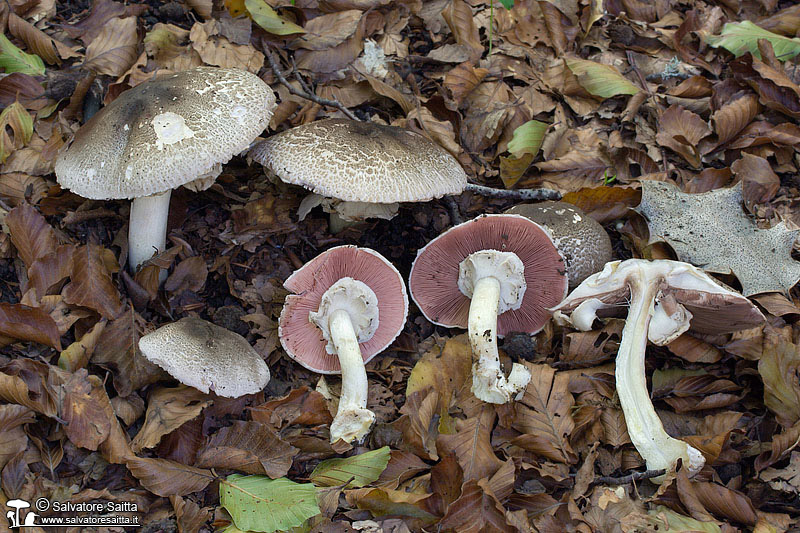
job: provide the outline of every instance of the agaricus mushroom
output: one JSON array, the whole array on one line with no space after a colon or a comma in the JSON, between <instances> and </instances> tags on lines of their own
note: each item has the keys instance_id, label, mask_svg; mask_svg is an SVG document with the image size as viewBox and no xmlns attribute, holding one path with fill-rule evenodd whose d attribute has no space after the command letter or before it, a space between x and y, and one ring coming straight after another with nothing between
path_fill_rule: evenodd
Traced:
<instances>
[{"instance_id":1,"label":"agaricus mushroom","mask_svg":"<svg viewBox=\"0 0 800 533\"><path fill-rule=\"evenodd\" d=\"M535 223L520 215L485 215L449 229L420 250L411 270L409 284L412 298L425 316L433 323L448 327L467 327L474 357L472 393L483 401L500 404L508 402L522 392L530 379L530 373L522 364L514 363L507 379L501 370L496 338L512 332L538 333L550 317L549 308L561 301L568 291L564 261L547 232Z\"/></svg>"},{"instance_id":2,"label":"agaricus mushroom","mask_svg":"<svg viewBox=\"0 0 800 533\"><path fill-rule=\"evenodd\" d=\"M612 260L612 250L610 238L602 226L576 206L565 202L544 201L536 204L520 204L509 209L505 213L522 215L547 228L550 232L554 243L564 257L566 262L570 289L574 288L590 275L601 270L606 263Z\"/></svg>"},{"instance_id":3,"label":"agaricus mushroom","mask_svg":"<svg viewBox=\"0 0 800 533\"><path fill-rule=\"evenodd\" d=\"M747 298L725 287L694 266L679 261L630 259L608 263L602 271L589 277L555 308L557 320L566 320L580 330L590 330L599 310L630 305L616 360L616 386L631 441L645 461L649 470L673 469L680 458L690 477L699 471L705 463L703 455L690 445L667 434L651 402L647 389L644 363L647 340L659 345L667 344L689 329L702 333L715 334L726 333L757 326L764 321L764 316ZM662 483L664 476L653 478L655 483Z\"/></svg>"},{"instance_id":4,"label":"agaricus mushroom","mask_svg":"<svg viewBox=\"0 0 800 533\"><path fill-rule=\"evenodd\" d=\"M360 217L391 218L397 212L397 202L422 202L447 195L460 194L467 184L467 176L457 160L445 150L420 134L401 128L345 119L326 119L302 125L274 135L259 143L249 153L250 157L273 171L284 182L302 186L321 196L360 204L362 209L371 204L381 204ZM359 218L350 208L350 218Z\"/></svg>"},{"instance_id":5,"label":"agaricus mushroom","mask_svg":"<svg viewBox=\"0 0 800 533\"><path fill-rule=\"evenodd\" d=\"M167 324L139 339L139 347L145 357L165 370L178 381L206 393L212 391L218 395L233 398L262 391L270 379L270 371L264 360L241 335L198 318L186 317L176 322Z\"/></svg>"},{"instance_id":6,"label":"agaricus mushroom","mask_svg":"<svg viewBox=\"0 0 800 533\"><path fill-rule=\"evenodd\" d=\"M364 364L391 344L404 327L408 309L408 300L404 282L398 271L380 254L370 249L351 246L340 246L328 250L317 256L291 275L283 286L293 294L287 296L279 321L278 335L283 348L291 358L312 371L325 374L342 373L342 387L338 410L330 429L331 442L361 440L368 432L375 418L374 413L367 409L368 382Z\"/></svg>"},{"instance_id":7,"label":"agaricus mushroom","mask_svg":"<svg viewBox=\"0 0 800 533\"><path fill-rule=\"evenodd\" d=\"M123 93L84 124L59 154L55 163L55 172L61 185L86 198L105 200L132 198L129 226L129 264L132 271L154 254L165 249L166 227L171 190L182 185L199 190L209 187L221 170L221 164L247 148L269 123L276 102L271 88L255 75L242 70L200 67L142 83Z\"/></svg>"}]
</instances>

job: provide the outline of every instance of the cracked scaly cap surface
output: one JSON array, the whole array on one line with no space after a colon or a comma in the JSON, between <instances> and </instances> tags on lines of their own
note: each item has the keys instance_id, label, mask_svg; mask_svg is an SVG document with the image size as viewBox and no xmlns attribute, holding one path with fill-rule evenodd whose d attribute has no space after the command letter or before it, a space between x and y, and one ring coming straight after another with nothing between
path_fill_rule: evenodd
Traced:
<instances>
[{"instance_id":1,"label":"cracked scaly cap surface","mask_svg":"<svg viewBox=\"0 0 800 533\"><path fill-rule=\"evenodd\" d=\"M302 186L320 195L350 201L377 203L412 202L424 201L450 194L461 194L467 183L467 177L457 160L445 150L420 134L401 128L343 119L326 119L299 126L272 136L254 147L249 154L254 160L271 169L284 182Z\"/></svg>"},{"instance_id":2,"label":"cracked scaly cap surface","mask_svg":"<svg viewBox=\"0 0 800 533\"><path fill-rule=\"evenodd\" d=\"M94 199L121 199L141 197L164 192L188 183L244 150L268 125L276 101L271 88L255 75L242 70L200 67L142 83L124 93L97 113L76 132L73 139L57 157L55 169L59 184L81 196Z\"/></svg>"},{"instance_id":3,"label":"cracked scaly cap surface","mask_svg":"<svg viewBox=\"0 0 800 533\"><path fill-rule=\"evenodd\" d=\"M166 325L140 338L139 347L146 358L161 367L180 382L207 393L211 390L221 397L236 397L261 391L271 379L269 369L263 359L242 336L201 319L188 317Z\"/></svg>"}]
</instances>

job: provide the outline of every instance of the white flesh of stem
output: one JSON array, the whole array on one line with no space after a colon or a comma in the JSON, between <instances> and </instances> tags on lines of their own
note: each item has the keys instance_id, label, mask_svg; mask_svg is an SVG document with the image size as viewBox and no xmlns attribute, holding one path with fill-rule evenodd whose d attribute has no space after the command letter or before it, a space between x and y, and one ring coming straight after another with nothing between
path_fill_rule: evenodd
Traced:
<instances>
[{"instance_id":1,"label":"white flesh of stem","mask_svg":"<svg viewBox=\"0 0 800 533\"><path fill-rule=\"evenodd\" d=\"M507 380L501 371L497 343L497 322L500 293L500 283L496 278L489 276L478 280L474 287L469 311L468 330L473 353L478 359L473 365L473 380L472 391L478 399L491 403L505 404L524 390L530 380L530 373L523 365L515 363Z\"/></svg>"},{"instance_id":2,"label":"white flesh of stem","mask_svg":"<svg viewBox=\"0 0 800 533\"><path fill-rule=\"evenodd\" d=\"M332 443L340 439L349 442L363 438L368 432L375 418L373 413L367 409L368 382L365 368L358 341L348 312L339 308L331 314L329 321L330 336L339 358L342 377L342 387L337 414L332 423L330 430Z\"/></svg>"},{"instance_id":3,"label":"white flesh of stem","mask_svg":"<svg viewBox=\"0 0 800 533\"><path fill-rule=\"evenodd\" d=\"M161 252L165 249L167 224L171 190L161 194L133 199L130 212L128 244L129 243L128 261L130 271L134 273L137 267L157 253Z\"/></svg>"},{"instance_id":4,"label":"white flesh of stem","mask_svg":"<svg viewBox=\"0 0 800 533\"><path fill-rule=\"evenodd\" d=\"M673 438L666 433L650 399L646 384L646 377L644 365L649 323L654 310L654 300L658 290L657 284L647 280L642 280L632 276L630 281L631 297L630 307L617 355L615 376L617 391L624 414L630 438L639 453L646 461L648 470L673 469L678 458L682 458L684 467L688 469L689 475L693 475L702 467L703 461L702 454L683 441ZM651 479L656 483L662 483L664 476Z\"/></svg>"}]
</instances>

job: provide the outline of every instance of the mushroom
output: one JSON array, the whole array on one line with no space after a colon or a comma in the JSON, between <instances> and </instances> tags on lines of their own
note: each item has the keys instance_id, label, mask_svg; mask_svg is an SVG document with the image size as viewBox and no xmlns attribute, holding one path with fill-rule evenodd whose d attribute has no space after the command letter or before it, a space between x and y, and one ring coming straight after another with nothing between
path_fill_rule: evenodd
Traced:
<instances>
[{"instance_id":1,"label":"mushroom","mask_svg":"<svg viewBox=\"0 0 800 533\"><path fill-rule=\"evenodd\" d=\"M270 371L264 360L242 336L199 318L187 317L176 322L165 325L139 339L139 347L145 357L165 370L178 381L206 393L212 391L218 395L233 398L262 391L270 379Z\"/></svg>"},{"instance_id":2,"label":"mushroom","mask_svg":"<svg viewBox=\"0 0 800 533\"><path fill-rule=\"evenodd\" d=\"M448 327L467 327L474 356L472 393L483 401L500 404L505 403L522 393L530 379L530 373L522 364L514 363L507 380L501 370L496 338L512 332L524 332L532 335L540 331L550 316L549 308L561 301L567 292L567 279L563 260L546 230L523 216L507 215L485 215L451 228L420 250L412 266L409 283L412 298L425 316L433 323Z\"/></svg>"},{"instance_id":3,"label":"mushroom","mask_svg":"<svg viewBox=\"0 0 800 533\"><path fill-rule=\"evenodd\" d=\"M334 198L347 202L359 202L367 204L384 204L375 209L359 206L363 216L392 218L396 212L398 202L420 202L462 192L467 184L467 177L457 160L441 147L420 134L401 128L345 119L326 119L302 125L274 135L259 143L249 153L250 157L273 171L284 182L302 186L321 196ZM350 219L359 217L350 209Z\"/></svg>"},{"instance_id":4,"label":"mushroom","mask_svg":"<svg viewBox=\"0 0 800 533\"><path fill-rule=\"evenodd\" d=\"M700 451L666 433L650 399L647 389L644 362L647 339L658 345L667 344L690 328L698 333L715 334L726 333L757 326L764 321L764 316L747 298L725 287L699 269L687 263L668 260L629 259L607 263L603 270L589 277L555 308L557 321L566 321L581 330L590 330L599 310L629 304L629 309L616 360L616 386L631 441L646 462L648 470L673 469L680 458L690 477L703 467L705 460ZM656 483L662 483L664 475L652 479Z\"/></svg>"},{"instance_id":5,"label":"mushroom","mask_svg":"<svg viewBox=\"0 0 800 533\"><path fill-rule=\"evenodd\" d=\"M348 442L361 440L368 432L375 418L374 413L367 409L368 382L364 364L391 344L404 327L408 310L408 300L404 282L398 271L380 254L370 249L351 246L340 246L328 250L317 256L291 275L283 284L292 294L287 296L279 321L278 335L283 348L291 358L312 371L325 374L342 373L342 387L338 410L330 429L331 443L341 440Z\"/></svg>"},{"instance_id":6,"label":"mushroom","mask_svg":"<svg viewBox=\"0 0 800 533\"><path fill-rule=\"evenodd\" d=\"M247 148L269 123L275 103L275 97L268 85L255 75L242 70L200 67L142 83L124 93L97 113L81 127L56 158L55 171L59 183L79 195L93 199L133 199L129 224L129 263L131 271L165 247L167 220L171 190L182 185L199 190L209 187L221 170L221 164Z\"/></svg>"},{"instance_id":7,"label":"mushroom","mask_svg":"<svg viewBox=\"0 0 800 533\"><path fill-rule=\"evenodd\" d=\"M547 228L550 232L554 243L564 257L567 267L570 289L574 288L590 275L601 270L606 263L612 260L612 250L610 238L602 226L576 206L565 202L544 201L536 204L520 204L509 209L505 213L522 215Z\"/></svg>"}]
</instances>

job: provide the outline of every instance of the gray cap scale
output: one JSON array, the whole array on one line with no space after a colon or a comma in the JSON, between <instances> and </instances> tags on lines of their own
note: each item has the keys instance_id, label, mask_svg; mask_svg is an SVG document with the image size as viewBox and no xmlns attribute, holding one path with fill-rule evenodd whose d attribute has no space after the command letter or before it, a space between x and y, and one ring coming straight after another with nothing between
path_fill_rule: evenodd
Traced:
<instances>
[{"instance_id":1,"label":"gray cap scale","mask_svg":"<svg viewBox=\"0 0 800 533\"><path fill-rule=\"evenodd\" d=\"M467 183L467 176L456 159L440 146L417 133L401 128L344 119L326 119L299 126L272 136L254 147L249 154L254 160L271 169L284 182L302 186L320 195L355 202L385 203L425 201L451 194L461 194Z\"/></svg>"},{"instance_id":2,"label":"gray cap scale","mask_svg":"<svg viewBox=\"0 0 800 533\"><path fill-rule=\"evenodd\" d=\"M163 192L190 182L244 150L268 125L276 101L272 90L258 76L242 70L201 67L145 82L123 93L84 124L56 160L55 171L60 184L81 196L94 199L118 199L135 198Z\"/></svg>"}]
</instances>

